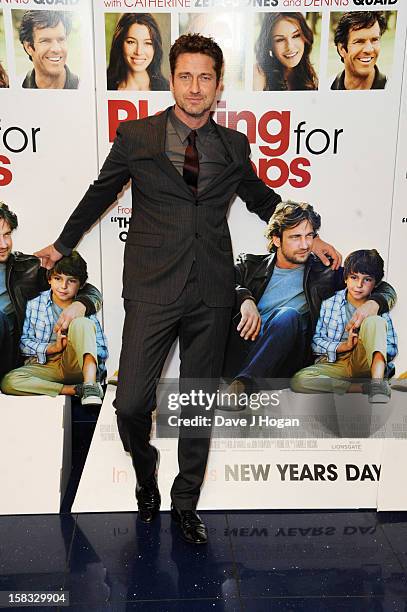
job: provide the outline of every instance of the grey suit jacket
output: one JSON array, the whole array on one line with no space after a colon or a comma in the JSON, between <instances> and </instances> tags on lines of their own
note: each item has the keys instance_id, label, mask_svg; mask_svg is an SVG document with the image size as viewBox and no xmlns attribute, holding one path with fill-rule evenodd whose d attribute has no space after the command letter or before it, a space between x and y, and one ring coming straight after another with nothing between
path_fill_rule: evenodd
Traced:
<instances>
[{"instance_id":1,"label":"grey suit jacket","mask_svg":"<svg viewBox=\"0 0 407 612\"><path fill-rule=\"evenodd\" d=\"M166 124L169 108L164 113L139 120L122 122L117 131L116 139L96 181L91 186L67 222L55 245L60 252L67 252L75 246L82 236L112 203L128 180L132 178L133 213L129 228L124 257L123 298L158 304L169 304L177 299L184 287L194 260L197 265L198 279L203 300L208 306L217 307L233 306L234 300L234 271L231 241L226 216L230 201L235 192L245 201L248 209L267 222L281 198L257 177L250 162L250 148L246 135L214 123L232 161L196 198L165 153Z\"/></svg>"}]
</instances>

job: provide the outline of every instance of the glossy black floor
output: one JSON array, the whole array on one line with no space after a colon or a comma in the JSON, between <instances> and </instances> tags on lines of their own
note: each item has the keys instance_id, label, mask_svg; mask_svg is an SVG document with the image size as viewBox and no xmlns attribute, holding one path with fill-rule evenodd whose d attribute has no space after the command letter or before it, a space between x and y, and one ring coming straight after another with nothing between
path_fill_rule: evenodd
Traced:
<instances>
[{"instance_id":1,"label":"glossy black floor","mask_svg":"<svg viewBox=\"0 0 407 612\"><path fill-rule=\"evenodd\" d=\"M211 537L208 546L191 546L181 540L166 512L151 526L139 524L136 513L70 515L69 509L96 420L74 406L74 471L61 515L21 516L0 517L0 591L31 590L41 591L66 590L70 595L70 608L59 608L79 611L196 612L206 611L291 612L353 611L370 612L407 612L407 513L377 513L369 511L305 512L202 512ZM50 607L13 608L20 610L58 610Z\"/></svg>"}]
</instances>

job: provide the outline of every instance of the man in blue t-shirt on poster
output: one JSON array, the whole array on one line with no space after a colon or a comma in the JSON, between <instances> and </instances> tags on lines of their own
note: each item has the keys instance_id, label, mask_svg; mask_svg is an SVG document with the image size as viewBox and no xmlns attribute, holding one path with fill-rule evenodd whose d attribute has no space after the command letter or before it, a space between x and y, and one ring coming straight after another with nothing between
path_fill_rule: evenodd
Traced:
<instances>
[{"instance_id":1,"label":"man in blue t-shirt on poster","mask_svg":"<svg viewBox=\"0 0 407 612\"><path fill-rule=\"evenodd\" d=\"M233 320L224 365L224 376L234 379L227 392L238 395L260 388L271 388L273 378L290 378L299 370L312 362L311 341L319 315L322 301L344 287L343 269L333 270L325 265L312 253L313 243L321 224L321 217L310 204L289 202L279 203L268 224L266 232L269 253L265 255L241 254L235 267L236 283L236 305L239 310ZM394 289L387 283L383 281L378 284L368 300L354 312L349 324L359 328L365 317L386 312L395 304L396 295ZM244 406L237 402L221 406L223 410L243 410ZM240 322L235 325L240 312Z\"/></svg>"}]
</instances>

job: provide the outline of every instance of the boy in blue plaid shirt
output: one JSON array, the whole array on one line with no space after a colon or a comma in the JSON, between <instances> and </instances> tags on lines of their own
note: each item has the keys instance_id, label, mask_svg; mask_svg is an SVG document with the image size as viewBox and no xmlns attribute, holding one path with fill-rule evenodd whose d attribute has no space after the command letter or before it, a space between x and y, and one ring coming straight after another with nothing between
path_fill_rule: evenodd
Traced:
<instances>
[{"instance_id":1,"label":"boy in blue plaid shirt","mask_svg":"<svg viewBox=\"0 0 407 612\"><path fill-rule=\"evenodd\" d=\"M108 355L106 339L96 316L80 317L73 320L70 324L66 335L60 330L54 332L54 327L62 311L73 302L79 289L83 286L87 279L87 264L79 254L74 250L71 255L60 259L48 273L48 279L51 289L43 292L35 298L27 302L25 319L19 348L25 357L25 365L10 372L2 379L1 386L3 392L12 395L48 395L54 397L58 395L79 395L83 405L101 406L104 391L98 381L105 372L104 363Z\"/></svg>"},{"instance_id":2,"label":"boy in blue plaid shirt","mask_svg":"<svg viewBox=\"0 0 407 612\"><path fill-rule=\"evenodd\" d=\"M385 378L386 372L393 368L391 361L397 354L397 336L391 319L388 313L384 313L380 316L370 316L365 319L359 329L347 325L356 309L367 301L376 284L382 280L384 273L384 261L375 249L353 251L346 259L344 265L344 277L346 288L337 292L333 296L322 303L319 317L312 343L312 348L316 358L316 364L303 369L296 373L291 382L293 390L304 393L321 392L359 392L365 390L365 385L352 383L352 378L372 378L367 388L370 403L387 403L390 398L390 386Z\"/></svg>"}]
</instances>

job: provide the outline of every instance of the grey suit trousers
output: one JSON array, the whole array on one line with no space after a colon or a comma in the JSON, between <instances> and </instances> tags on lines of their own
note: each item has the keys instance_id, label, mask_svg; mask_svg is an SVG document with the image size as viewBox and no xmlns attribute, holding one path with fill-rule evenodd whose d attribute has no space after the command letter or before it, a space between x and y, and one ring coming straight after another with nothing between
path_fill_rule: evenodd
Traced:
<instances>
[{"instance_id":1,"label":"grey suit trousers","mask_svg":"<svg viewBox=\"0 0 407 612\"><path fill-rule=\"evenodd\" d=\"M119 383L115 402L120 433L125 449L131 452L138 483L143 484L154 472L156 454L149 442L152 421L151 414L156 404L156 386L167 356L175 339L179 336L180 360L180 392L189 392L192 381L206 392L215 392L221 372L225 346L232 309L225 307L208 307L202 301L194 263L184 289L178 299L168 305L159 305L125 299L125 320L119 369ZM195 428L191 438L191 429L180 426L179 431L178 454L179 471L171 490L172 502L180 509L195 509L205 472L210 441L210 430ZM193 416L198 409L190 406L183 408L182 416Z\"/></svg>"}]
</instances>

